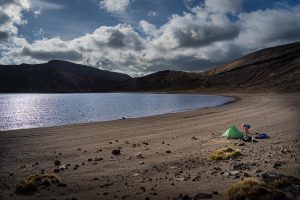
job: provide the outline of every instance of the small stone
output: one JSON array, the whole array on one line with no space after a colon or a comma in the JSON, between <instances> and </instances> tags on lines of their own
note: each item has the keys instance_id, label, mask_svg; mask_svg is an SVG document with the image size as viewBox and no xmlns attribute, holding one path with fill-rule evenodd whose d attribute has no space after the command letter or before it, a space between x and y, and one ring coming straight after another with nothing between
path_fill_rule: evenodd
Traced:
<instances>
[{"instance_id":1,"label":"small stone","mask_svg":"<svg viewBox=\"0 0 300 200\"><path fill-rule=\"evenodd\" d=\"M90 162L94 160L92 158L88 158L89 163Z\"/></svg>"},{"instance_id":2,"label":"small stone","mask_svg":"<svg viewBox=\"0 0 300 200\"><path fill-rule=\"evenodd\" d=\"M222 176L228 177L230 175L228 174L230 173L226 172L222 174L224 175Z\"/></svg>"},{"instance_id":3,"label":"small stone","mask_svg":"<svg viewBox=\"0 0 300 200\"><path fill-rule=\"evenodd\" d=\"M144 193L146 191L145 187L141 186L140 188Z\"/></svg>"},{"instance_id":4,"label":"small stone","mask_svg":"<svg viewBox=\"0 0 300 200\"><path fill-rule=\"evenodd\" d=\"M190 138L193 140L198 140L198 138L194 136Z\"/></svg>"},{"instance_id":5,"label":"small stone","mask_svg":"<svg viewBox=\"0 0 300 200\"><path fill-rule=\"evenodd\" d=\"M194 200L203 199L209 199L213 197L213 195L212 194L204 193L198 193L194 196Z\"/></svg>"},{"instance_id":6,"label":"small stone","mask_svg":"<svg viewBox=\"0 0 300 200\"><path fill-rule=\"evenodd\" d=\"M100 161L104 159L101 157L97 157L93 159L95 160L93 161Z\"/></svg>"},{"instance_id":7,"label":"small stone","mask_svg":"<svg viewBox=\"0 0 300 200\"><path fill-rule=\"evenodd\" d=\"M121 151L118 149L114 149L113 151L112 149L112 154L115 155L120 155Z\"/></svg>"},{"instance_id":8,"label":"small stone","mask_svg":"<svg viewBox=\"0 0 300 200\"><path fill-rule=\"evenodd\" d=\"M213 191L212 194L218 195L219 194L218 191Z\"/></svg>"},{"instance_id":9,"label":"small stone","mask_svg":"<svg viewBox=\"0 0 300 200\"><path fill-rule=\"evenodd\" d=\"M136 154L135 157L140 158L144 158L144 155L143 157L142 152L140 152Z\"/></svg>"},{"instance_id":10,"label":"small stone","mask_svg":"<svg viewBox=\"0 0 300 200\"><path fill-rule=\"evenodd\" d=\"M144 164L143 160L142 162L139 162L139 164L143 165Z\"/></svg>"},{"instance_id":11,"label":"small stone","mask_svg":"<svg viewBox=\"0 0 300 200\"><path fill-rule=\"evenodd\" d=\"M59 160L55 160L54 163L55 166L57 166L61 165L61 162Z\"/></svg>"},{"instance_id":12,"label":"small stone","mask_svg":"<svg viewBox=\"0 0 300 200\"><path fill-rule=\"evenodd\" d=\"M63 183L59 183L58 182L57 187L67 187L67 185Z\"/></svg>"},{"instance_id":13,"label":"small stone","mask_svg":"<svg viewBox=\"0 0 300 200\"><path fill-rule=\"evenodd\" d=\"M192 198L188 195L187 194L185 195L180 199L183 200L191 200Z\"/></svg>"},{"instance_id":14,"label":"small stone","mask_svg":"<svg viewBox=\"0 0 300 200\"><path fill-rule=\"evenodd\" d=\"M169 150L167 150L166 153L171 153L171 151Z\"/></svg>"},{"instance_id":15,"label":"small stone","mask_svg":"<svg viewBox=\"0 0 300 200\"><path fill-rule=\"evenodd\" d=\"M280 162L276 162L273 164L273 168L278 169L282 164Z\"/></svg>"},{"instance_id":16,"label":"small stone","mask_svg":"<svg viewBox=\"0 0 300 200\"><path fill-rule=\"evenodd\" d=\"M239 174L241 172L237 171L231 171L229 174L233 176L235 176Z\"/></svg>"},{"instance_id":17,"label":"small stone","mask_svg":"<svg viewBox=\"0 0 300 200\"><path fill-rule=\"evenodd\" d=\"M250 177L250 175L248 173L244 172L243 176L244 174L244 177Z\"/></svg>"},{"instance_id":18,"label":"small stone","mask_svg":"<svg viewBox=\"0 0 300 200\"><path fill-rule=\"evenodd\" d=\"M56 173L60 172L60 168L55 168L54 167L53 172Z\"/></svg>"}]
</instances>

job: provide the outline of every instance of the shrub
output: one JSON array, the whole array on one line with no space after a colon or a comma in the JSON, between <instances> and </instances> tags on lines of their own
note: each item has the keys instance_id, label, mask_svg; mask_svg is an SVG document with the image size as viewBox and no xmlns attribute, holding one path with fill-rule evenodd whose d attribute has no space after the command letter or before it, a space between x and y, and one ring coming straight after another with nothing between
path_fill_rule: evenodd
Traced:
<instances>
[{"instance_id":1,"label":"shrub","mask_svg":"<svg viewBox=\"0 0 300 200\"><path fill-rule=\"evenodd\" d=\"M268 186L268 185L264 184L253 178L248 178L232 185L230 189L228 190L228 194L229 200L272 200L279 199L283 200L287 199L287 198L284 193L274 188Z\"/></svg>"},{"instance_id":2,"label":"shrub","mask_svg":"<svg viewBox=\"0 0 300 200\"><path fill-rule=\"evenodd\" d=\"M229 147L222 149L218 149L211 153L208 158L210 160L218 160L234 158L241 155L241 153L239 149L233 149Z\"/></svg>"},{"instance_id":3,"label":"shrub","mask_svg":"<svg viewBox=\"0 0 300 200\"><path fill-rule=\"evenodd\" d=\"M38 175L40 174L36 174L25 178L20 182L16 185L16 192L17 194L24 193L33 193L37 191L38 186L49 186L52 184L56 185L60 183L60 179L55 175L51 174L46 174Z\"/></svg>"},{"instance_id":4,"label":"shrub","mask_svg":"<svg viewBox=\"0 0 300 200\"><path fill-rule=\"evenodd\" d=\"M291 185L292 184L290 179L286 177L282 177L280 178L275 180L271 182L270 181L270 185L274 186L275 187L281 189L279 188L284 188Z\"/></svg>"}]
</instances>

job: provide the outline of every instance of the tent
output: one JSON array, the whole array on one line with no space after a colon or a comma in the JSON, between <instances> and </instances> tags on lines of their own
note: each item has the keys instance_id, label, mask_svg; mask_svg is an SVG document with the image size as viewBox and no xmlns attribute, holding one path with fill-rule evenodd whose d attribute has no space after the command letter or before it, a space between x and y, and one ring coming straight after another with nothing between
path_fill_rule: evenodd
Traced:
<instances>
[{"instance_id":1,"label":"tent","mask_svg":"<svg viewBox=\"0 0 300 200\"><path fill-rule=\"evenodd\" d=\"M232 126L222 134L223 137L232 138L239 138L243 137L243 134L234 126Z\"/></svg>"}]
</instances>

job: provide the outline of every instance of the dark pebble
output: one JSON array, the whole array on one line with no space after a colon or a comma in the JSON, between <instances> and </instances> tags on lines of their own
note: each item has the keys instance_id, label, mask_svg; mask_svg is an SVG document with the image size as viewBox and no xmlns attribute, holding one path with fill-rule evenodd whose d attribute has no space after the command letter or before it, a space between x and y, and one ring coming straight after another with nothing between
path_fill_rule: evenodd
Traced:
<instances>
[{"instance_id":1,"label":"dark pebble","mask_svg":"<svg viewBox=\"0 0 300 200\"><path fill-rule=\"evenodd\" d=\"M58 182L57 187L66 187L68 186L64 183L59 183Z\"/></svg>"},{"instance_id":2,"label":"dark pebble","mask_svg":"<svg viewBox=\"0 0 300 200\"><path fill-rule=\"evenodd\" d=\"M112 149L112 154L115 155L120 155L121 151L118 149L114 149L113 151Z\"/></svg>"},{"instance_id":3,"label":"dark pebble","mask_svg":"<svg viewBox=\"0 0 300 200\"><path fill-rule=\"evenodd\" d=\"M62 163L58 160L55 160L54 163L55 166L58 166Z\"/></svg>"}]
</instances>

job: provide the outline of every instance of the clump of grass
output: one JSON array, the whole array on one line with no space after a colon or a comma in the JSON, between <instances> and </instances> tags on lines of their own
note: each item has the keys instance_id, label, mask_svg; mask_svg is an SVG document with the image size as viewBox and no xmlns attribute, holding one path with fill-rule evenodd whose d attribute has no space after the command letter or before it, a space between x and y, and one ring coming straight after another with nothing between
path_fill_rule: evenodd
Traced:
<instances>
[{"instance_id":1,"label":"clump of grass","mask_svg":"<svg viewBox=\"0 0 300 200\"><path fill-rule=\"evenodd\" d=\"M268 186L268 185L264 184L253 178L248 178L232 185L230 189L228 190L228 194L229 200L246 200L244 199L251 200L267 200L282 199L286 199L286 197L284 193Z\"/></svg>"},{"instance_id":2,"label":"clump of grass","mask_svg":"<svg viewBox=\"0 0 300 200\"><path fill-rule=\"evenodd\" d=\"M36 174L25 178L20 182L16 185L16 193L19 194L28 194L36 192L38 188L38 186L49 186L52 184L57 185L60 183L60 179L55 175L51 174L44 174L38 175L40 174Z\"/></svg>"},{"instance_id":3,"label":"clump of grass","mask_svg":"<svg viewBox=\"0 0 300 200\"><path fill-rule=\"evenodd\" d=\"M229 147L227 147L223 149L218 149L211 153L208 158L210 160L220 160L234 158L241 155L241 153L239 149L233 149Z\"/></svg>"},{"instance_id":4,"label":"clump of grass","mask_svg":"<svg viewBox=\"0 0 300 200\"><path fill-rule=\"evenodd\" d=\"M275 187L280 189L283 188L290 186L292 184L290 179L286 177L282 177L280 178L275 180L269 183L271 185Z\"/></svg>"},{"instance_id":5,"label":"clump of grass","mask_svg":"<svg viewBox=\"0 0 300 200\"><path fill-rule=\"evenodd\" d=\"M253 192L255 194L259 192L259 193L261 192L260 190L262 189L261 184L258 180L252 178L248 178L248 179L243 180L235 184L229 189L228 194L230 200L242 200L246 199L246 196L249 200L252 199Z\"/></svg>"}]
</instances>

